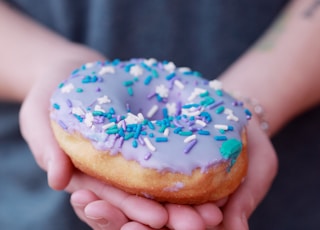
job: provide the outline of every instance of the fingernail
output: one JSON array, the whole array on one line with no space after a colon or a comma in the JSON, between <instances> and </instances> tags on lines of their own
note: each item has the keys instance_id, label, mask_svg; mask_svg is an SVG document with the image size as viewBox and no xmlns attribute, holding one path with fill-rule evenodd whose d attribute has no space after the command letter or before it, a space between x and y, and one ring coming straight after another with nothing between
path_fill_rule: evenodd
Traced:
<instances>
[{"instance_id":1,"label":"fingernail","mask_svg":"<svg viewBox=\"0 0 320 230\"><path fill-rule=\"evenodd\" d=\"M103 218L99 217L85 216L90 219L100 226L101 227L105 227L111 223L107 220Z\"/></svg>"}]
</instances>

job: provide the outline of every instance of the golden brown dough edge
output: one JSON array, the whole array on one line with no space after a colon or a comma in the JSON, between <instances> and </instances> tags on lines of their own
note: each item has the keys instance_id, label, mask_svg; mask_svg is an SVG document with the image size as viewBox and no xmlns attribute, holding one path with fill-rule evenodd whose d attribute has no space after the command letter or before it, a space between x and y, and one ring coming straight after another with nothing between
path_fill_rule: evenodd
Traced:
<instances>
[{"instance_id":1,"label":"golden brown dough edge","mask_svg":"<svg viewBox=\"0 0 320 230\"><path fill-rule=\"evenodd\" d=\"M52 120L51 124L56 138L60 146L70 158L76 168L89 175L123 190L129 193L153 199L162 202L167 202L179 204L198 204L210 201L215 201L225 197L233 193L240 184L247 172L248 159L247 158L247 142L245 132L242 134L243 149L234 165L228 171L229 162L224 162L212 167L204 173L197 169L193 171L192 175L187 175L179 173L165 172L160 172L156 170L142 167L135 161L128 161L123 158L121 154L110 155L106 152L96 150L90 142L77 133L71 134L65 131L56 123ZM183 184L182 188L175 187L177 183Z\"/></svg>"}]
</instances>

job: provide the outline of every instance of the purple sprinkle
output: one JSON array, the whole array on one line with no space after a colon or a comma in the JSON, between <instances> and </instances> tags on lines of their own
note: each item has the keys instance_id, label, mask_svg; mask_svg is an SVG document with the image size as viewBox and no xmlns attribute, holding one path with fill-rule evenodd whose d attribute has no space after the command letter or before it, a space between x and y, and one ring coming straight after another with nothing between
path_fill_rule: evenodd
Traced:
<instances>
[{"instance_id":1,"label":"purple sprinkle","mask_svg":"<svg viewBox=\"0 0 320 230\"><path fill-rule=\"evenodd\" d=\"M124 138L122 137L120 137L119 140L118 144L118 148L122 148L122 146L124 142Z\"/></svg>"},{"instance_id":2,"label":"purple sprinkle","mask_svg":"<svg viewBox=\"0 0 320 230\"><path fill-rule=\"evenodd\" d=\"M215 108L223 104L224 102L225 101L221 101L214 103L207 107L209 110L210 108L210 110Z\"/></svg>"},{"instance_id":3,"label":"purple sprinkle","mask_svg":"<svg viewBox=\"0 0 320 230\"><path fill-rule=\"evenodd\" d=\"M96 124L100 124L104 123L105 119L103 116L95 116L94 119L94 123Z\"/></svg>"},{"instance_id":4,"label":"purple sprinkle","mask_svg":"<svg viewBox=\"0 0 320 230\"><path fill-rule=\"evenodd\" d=\"M188 144L184 150L184 153L187 154L191 151L192 148L196 145L197 141L197 139L195 139L190 142Z\"/></svg>"},{"instance_id":5,"label":"purple sprinkle","mask_svg":"<svg viewBox=\"0 0 320 230\"><path fill-rule=\"evenodd\" d=\"M100 92L101 90L100 86L99 88L98 86L96 89L96 92Z\"/></svg>"},{"instance_id":6,"label":"purple sprinkle","mask_svg":"<svg viewBox=\"0 0 320 230\"><path fill-rule=\"evenodd\" d=\"M140 145L141 144L143 147L145 144L145 143L142 137L140 135L138 139Z\"/></svg>"},{"instance_id":7,"label":"purple sprinkle","mask_svg":"<svg viewBox=\"0 0 320 230\"><path fill-rule=\"evenodd\" d=\"M149 152L145 155L144 160L149 160L151 158L152 154L152 153Z\"/></svg>"},{"instance_id":8,"label":"purple sprinkle","mask_svg":"<svg viewBox=\"0 0 320 230\"><path fill-rule=\"evenodd\" d=\"M130 106L128 102L126 105L127 112L130 112Z\"/></svg>"},{"instance_id":9,"label":"purple sprinkle","mask_svg":"<svg viewBox=\"0 0 320 230\"><path fill-rule=\"evenodd\" d=\"M64 130L67 130L68 127L67 126L62 120L59 120L58 123Z\"/></svg>"},{"instance_id":10,"label":"purple sprinkle","mask_svg":"<svg viewBox=\"0 0 320 230\"><path fill-rule=\"evenodd\" d=\"M147 98L150 99L155 96L156 96L156 93L149 93L151 94L147 95Z\"/></svg>"},{"instance_id":11,"label":"purple sprinkle","mask_svg":"<svg viewBox=\"0 0 320 230\"><path fill-rule=\"evenodd\" d=\"M126 126L126 122L127 121L123 120L122 125L123 130L125 131L127 127Z\"/></svg>"},{"instance_id":12,"label":"purple sprinkle","mask_svg":"<svg viewBox=\"0 0 320 230\"><path fill-rule=\"evenodd\" d=\"M176 127L182 127L184 126L180 124L177 119L174 119L173 122Z\"/></svg>"},{"instance_id":13,"label":"purple sprinkle","mask_svg":"<svg viewBox=\"0 0 320 230\"><path fill-rule=\"evenodd\" d=\"M67 106L70 108L72 107L72 103L68 98L66 101Z\"/></svg>"}]
</instances>

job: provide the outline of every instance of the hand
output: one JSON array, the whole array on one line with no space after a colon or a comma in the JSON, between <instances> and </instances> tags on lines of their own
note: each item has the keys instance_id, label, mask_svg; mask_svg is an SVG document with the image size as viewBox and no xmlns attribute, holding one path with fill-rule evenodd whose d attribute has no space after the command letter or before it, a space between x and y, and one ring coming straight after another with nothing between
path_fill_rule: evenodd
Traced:
<instances>
[{"instance_id":1,"label":"hand","mask_svg":"<svg viewBox=\"0 0 320 230\"><path fill-rule=\"evenodd\" d=\"M268 191L276 174L278 166L278 160L274 149L268 137L260 128L256 121L253 120L249 122L248 130L248 144L249 166L247 176L236 192L230 196L228 201L224 207L222 208L224 217L223 222L216 230L220 229L227 230L231 230L235 229L240 230L245 230L249 229L248 224L248 219L252 213L264 197Z\"/></svg>"},{"instance_id":2,"label":"hand","mask_svg":"<svg viewBox=\"0 0 320 230\"><path fill-rule=\"evenodd\" d=\"M96 183L86 175L80 174L72 181L80 180L89 188L85 190L79 190L71 185L68 190L75 190L71 197L71 203L79 217L91 226L94 230L121 229L159 229L165 226L170 229L176 229L191 230L195 229L199 230L207 228L211 229L222 221L222 214L217 205L210 203L194 206L167 204L163 204L144 198L128 194L108 185L103 185ZM114 212L113 207L117 207L120 212ZM97 194L91 192L90 189L100 192Z\"/></svg>"}]
</instances>

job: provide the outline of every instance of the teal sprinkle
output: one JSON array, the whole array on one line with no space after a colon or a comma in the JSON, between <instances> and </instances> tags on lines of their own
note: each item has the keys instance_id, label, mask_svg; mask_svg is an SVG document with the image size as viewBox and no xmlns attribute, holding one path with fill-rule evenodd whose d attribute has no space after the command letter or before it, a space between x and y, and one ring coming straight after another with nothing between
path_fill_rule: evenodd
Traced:
<instances>
[{"instance_id":1,"label":"teal sprinkle","mask_svg":"<svg viewBox=\"0 0 320 230\"><path fill-rule=\"evenodd\" d=\"M207 97L202 101L199 103L203 106L207 106L214 103L215 101L213 98L208 96L209 97Z\"/></svg>"},{"instance_id":2,"label":"teal sprinkle","mask_svg":"<svg viewBox=\"0 0 320 230\"><path fill-rule=\"evenodd\" d=\"M162 125L158 132L161 133L165 132L163 131L167 128L164 124L163 127Z\"/></svg>"},{"instance_id":3,"label":"teal sprinkle","mask_svg":"<svg viewBox=\"0 0 320 230\"><path fill-rule=\"evenodd\" d=\"M141 131L140 135L144 135L143 136L147 135L147 132L145 131Z\"/></svg>"},{"instance_id":4,"label":"teal sprinkle","mask_svg":"<svg viewBox=\"0 0 320 230\"><path fill-rule=\"evenodd\" d=\"M74 75L80 71L80 69L76 69L70 74L73 75Z\"/></svg>"},{"instance_id":5,"label":"teal sprinkle","mask_svg":"<svg viewBox=\"0 0 320 230\"><path fill-rule=\"evenodd\" d=\"M158 72L154 69L153 68L151 72L154 78L158 78L159 76Z\"/></svg>"},{"instance_id":6,"label":"teal sprinkle","mask_svg":"<svg viewBox=\"0 0 320 230\"><path fill-rule=\"evenodd\" d=\"M149 137L152 138L154 137L154 134L153 133L149 133Z\"/></svg>"},{"instance_id":7,"label":"teal sprinkle","mask_svg":"<svg viewBox=\"0 0 320 230\"><path fill-rule=\"evenodd\" d=\"M224 159L228 159L231 158L236 159L240 153L242 149L242 144L239 140L235 139L230 139L224 142L223 143L220 149L221 154Z\"/></svg>"},{"instance_id":8,"label":"teal sprinkle","mask_svg":"<svg viewBox=\"0 0 320 230\"><path fill-rule=\"evenodd\" d=\"M143 62L142 61L140 65L145 69L148 71L151 71L151 69L148 65Z\"/></svg>"},{"instance_id":9,"label":"teal sprinkle","mask_svg":"<svg viewBox=\"0 0 320 230\"><path fill-rule=\"evenodd\" d=\"M246 115L250 116L251 118L252 114L248 109L246 109L244 110L244 111Z\"/></svg>"},{"instance_id":10,"label":"teal sprinkle","mask_svg":"<svg viewBox=\"0 0 320 230\"><path fill-rule=\"evenodd\" d=\"M141 130L142 130L142 125L140 124L139 123L136 127L136 128L134 136L135 139L139 138Z\"/></svg>"},{"instance_id":11,"label":"teal sprinkle","mask_svg":"<svg viewBox=\"0 0 320 230\"><path fill-rule=\"evenodd\" d=\"M123 137L125 136L124 130L121 126L121 128L119 128L118 134Z\"/></svg>"},{"instance_id":12,"label":"teal sprinkle","mask_svg":"<svg viewBox=\"0 0 320 230\"><path fill-rule=\"evenodd\" d=\"M93 111L92 114L94 116L104 116L104 113L101 111Z\"/></svg>"},{"instance_id":13,"label":"teal sprinkle","mask_svg":"<svg viewBox=\"0 0 320 230\"><path fill-rule=\"evenodd\" d=\"M54 103L53 106L54 109L59 110L60 110L60 105L56 103Z\"/></svg>"},{"instance_id":14,"label":"teal sprinkle","mask_svg":"<svg viewBox=\"0 0 320 230\"><path fill-rule=\"evenodd\" d=\"M193 75L193 72L191 71L187 71L182 74L186 75Z\"/></svg>"},{"instance_id":15,"label":"teal sprinkle","mask_svg":"<svg viewBox=\"0 0 320 230\"><path fill-rule=\"evenodd\" d=\"M225 134L226 131L222 129L221 129L218 131L222 134Z\"/></svg>"},{"instance_id":16,"label":"teal sprinkle","mask_svg":"<svg viewBox=\"0 0 320 230\"><path fill-rule=\"evenodd\" d=\"M127 64L124 68L124 69L126 72L130 72L131 67L135 65L136 64L130 63L132 64Z\"/></svg>"},{"instance_id":17,"label":"teal sprinkle","mask_svg":"<svg viewBox=\"0 0 320 230\"><path fill-rule=\"evenodd\" d=\"M111 114L115 114L115 111L113 107L110 107L109 112Z\"/></svg>"},{"instance_id":18,"label":"teal sprinkle","mask_svg":"<svg viewBox=\"0 0 320 230\"><path fill-rule=\"evenodd\" d=\"M225 107L224 106L220 106L215 110L216 114L221 114L225 109Z\"/></svg>"},{"instance_id":19,"label":"teal sprinkle","mask_svg":"<svg viewBox=\"0 0 320 230\"><path fill-rule=\"evenodd\" d=\"M202 75L200 72L196 71L194 71L193 74L194 76L201 77Z\"/></svg>"},{"instance_id":20,"label":"teal sprinkle","mask_svg":"<svg viewBox=\"0 0 320 230\"><path fill-rule=\"evenodd\" d=\"M78 119L79 122L83 122L83 118L80 116L76 114L73 115Z\"/></svg>"},{"instance_id":21,"label":"teal sprinkle","mask_svg":"<svg viewBox=\"0 0 320 230\"><path fill-rule=\"evenodd\" d=\"M134 133L130 132L132 133L127 133L124 138L124 140L127 140L131 139L134 135Z\"/></svg>"},{"instance_id":22,"label":"teal sprinkle","mask_svg":"<svg viewBox=\"0 0 320 230\"><path fill-rule=\"evenodd\" d=\"M192 115L189 119L190 121L194 121L195 119L194 115L193 117Z\"/></svg>"},{"instance_id":23,"label":"teal sprinkle","mask_svg":"<svg viewBox=\"0 0 320 230\"><path fill-rule=\"evenodd\" d=\"M147 85L149 85L152 79L152 77L150 74L149 77L148 75L144 81L144 84Z\"/></svg>"},{"instance_id":24,"label":"teal sprinkle","mask_svg":"<svg viewBox=\"0 0 320 230\"><path fill-rule=\"evenodd\" d=\"M134 77L134 81L137 82L139 81L139 78L138 77Z\"/></svg>"},{"instance_id":25,"label":"teal sprinkle","mask_svg":"<svg viewBox=\"0 0 320 230\"><path fill-rule=\"evenodd\" d=\"M143 125L147 125L148 121L147 119L144 119L142 122Z\"/></svg>"},{"instance_id":26,"label":"teal sprinkle","mask_svg":"<svg viewBox=\"0 0 320 230\"><path fill-rule=\"evenodd\" d=\"M205 92L200 94L199 96L202 98L208 96L209 96L209 92L207 91Z\"/></svg>"},{"instance_id":27,"label":"teal sprinkle","mask_svg":"<svg viewBox=\"0 0 320 230\"><path fill-rule=\"evenodd\" d=\"M138 143L136 139L135 138L132 142L132 146L135 148L139 147L138 146Z\"/></svg>"},{"instance_id":28,"label":"teal sprinkle","mask_svg":"<svg viewBox=\"0 0 320 230\"><path fill-rule=\"evenodd\" d=\"M210 135L210 132L206 130L198 130L197 134L198 133L200 135Z\"/></svg>"},{"instance_id":29,"label":"teal sprinkle","mask_svg":"<svg viewBox=\"0 0 320 230\"><path fill-rule=\"evenodd\" d=\"M131 86L135 83L133 81L129 80L128 81L124 81L123 84L124 86L129 87L127 86Z\"/></svg>"},{"instance_id":30,"label":"teal sprinkle","mask_svg":"<svg viewBox=\"0 0 320 230\"><path fill-rule=\"evenodd\" d=\"M179 135L184 136L190 136L194 133L191 131L181 131L180 130Z\"/></svg>"},{"instance_id":31,"label":"teal sprinkle","mask_svg":"<svg viewBox=\"0 0 320 230\"><path fill-rule=\"evenodd\" d=\"M110 118L109 121L112 122L117 122L117 119L115 118Z\"/></svg>"},{"instance_id":32,"label":"teal sprinkle","mask_svg":"<svg viewBox=\"0 0 320 230\"><path fill-rule=\"evenodd\" d=\"M157 142L168 142L168 138L166 137L156 137L155 140Z\"/></svg>"},{"instance_id":33,"label":"teal sprinkle","mask_svg":"<svg viewBox=\"0 0 320 230\"><path fill-rule=\"evenodd\" d=\"M216 90L216 94L219 96L223 96L223 91L221 90Z\"/></svg>"},{"instance_id":34,"label":"teal sprinkle","mask_svg":"<svg viewBox=\"0 0 320 230\"><path fill-rule=\"evenodd\" d=\"M170 74L166 76L166 80L168 80L168 81L174 78L175 77L175 73L173 72L174 73L170 73Z\"/></svg>"},{"instance_id":35,"label":"teal sprinkle","mask_svg":"<svg viewBox=\"0 0 320 230\"><path fill-rule=\"evenodd\" d=\"M227 137L225 136L214 136L214 139L217 141L223 141L227 140Z\"/></svg>"},{"instance_id":36,"label":"teal sprinkle","mask_svg":"<svg viewBox=\"0 0 320 230\"><path fill-rule=\"evenodd\" d=\"M119 130L116 128L112 129L110 128L106 130L106 133L109 134L117 134Z\"/></svg>"},{"instance_id":37,"label":"teal sprinkle","mask_svg":"<svg viewBox=\"0 0 320 230\"><path fill-rule=\"evenodd\" d=\"M112 65L116 66L117 65L121 62L120 59L115 59L112 61Z\"/></svg>"},{"instance_id":38,"label":"teal sprinkle","mask_svg":"<svg viewBox=\"0 0 320 230\"><path fill-rule=\"evenodd\" d=\"M134 95L132 87L128 87L127 90L129 95L132 96Z\"/></svg>"},{"instance_id":39,"label":"teal sprinkle","mask_svg":"<svg viewBox=\"0 0 320 230\"><path fill-rule=\"evenodd\" d=\"M228 131L233 131L234 129L234 127L230 125L228 127Z\"/></svg>"},{"instance_id":40,"label":"teal sprinkle","mask_svg":"<svg viewBox=\"0 0 320 230\"><path fill-rule=\"evenodd\" d=\"M58 88L62 88L64 85L64 83L60 83L58 86Z\"/></svg>"},{"instance_id":41,"label":"teal sprinkle","mask_svg":"<svg viewBox=\"0 0 320 230\"><path fill-rule=\"evenodd\" d=\"M77 87L76 92L81 93L84 91L82 88L78 88Z\"/></svg>"},{"instance_id":42,"label":"teal sprinkle","mask_svg":"<svg viewBox=\"0 0 320 230\"><path fill-rule=\"evenodd\" d=\"M162 110L163 114L164 119L165 118L168 118L168 109L164 107Z\"/></svg>"},{"instance_id":43,"label":"teal sprinkle","mask_svg":"<svg viewBox=\"0 0 320 230\"><path fill-rule=\"evenodd\" d=\"M182 108L187 109L194 107L198 107L201 105L194 103L192 104L187 104L182 106Z\"/></svg>"},{"instance_id":44,"label":"teal sprinkle","mask_svg":"<svg viewBox=\"0 0 320 230\"><path fill-rule=\"evenodd\" d=\"M201 111L200 116L205 118L206 122L209 123L212 121L211 115L207 112L202 112Z\"/></svg>"}]
</instances>

